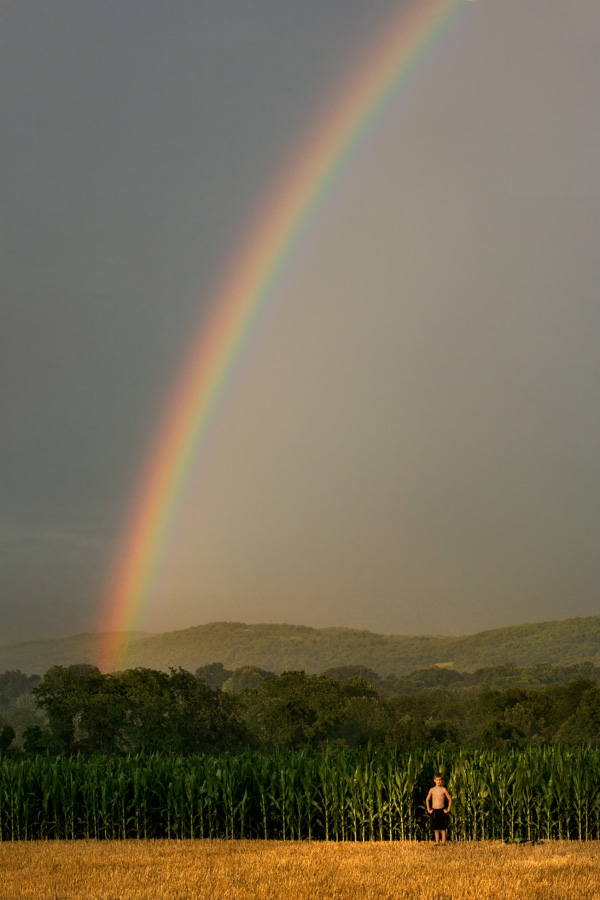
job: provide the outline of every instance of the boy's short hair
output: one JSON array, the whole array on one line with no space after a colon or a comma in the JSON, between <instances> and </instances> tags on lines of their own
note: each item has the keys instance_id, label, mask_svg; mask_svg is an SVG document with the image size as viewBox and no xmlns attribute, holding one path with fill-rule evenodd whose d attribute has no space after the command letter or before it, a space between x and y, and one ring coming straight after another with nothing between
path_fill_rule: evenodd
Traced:
<instances>
[{"instance_id":1,"label":"boy's short hair","mask_svg":"<svg viewBox=\"0 0 600 900\"><path fill-rule=\"evenodd\" d=\"M443 779L443 774L440 772L436 772L433 777L435 778L439 778Z\"/></svg>"}]
</instances>

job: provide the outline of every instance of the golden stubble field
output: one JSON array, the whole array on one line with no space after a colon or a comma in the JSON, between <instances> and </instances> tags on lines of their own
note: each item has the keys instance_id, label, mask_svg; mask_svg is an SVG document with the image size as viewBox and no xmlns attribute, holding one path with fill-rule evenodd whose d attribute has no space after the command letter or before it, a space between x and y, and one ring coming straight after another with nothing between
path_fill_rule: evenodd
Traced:
<instances>
[{"instance_id":1,"label":"golden stubble field","mask_svg":"<svg viewBox=\"0 0 600 900\"><path fill-rule=\"evenodd\" d=\"M240 841L160 841L0 843L0 900L159 900L316 900L502 900L525 898L539 900L591 900L600 897L600 843L550 842L535 846L494 843L450 844L441 848L429 843L311 843Z\"/></svg>"}]
</instances>

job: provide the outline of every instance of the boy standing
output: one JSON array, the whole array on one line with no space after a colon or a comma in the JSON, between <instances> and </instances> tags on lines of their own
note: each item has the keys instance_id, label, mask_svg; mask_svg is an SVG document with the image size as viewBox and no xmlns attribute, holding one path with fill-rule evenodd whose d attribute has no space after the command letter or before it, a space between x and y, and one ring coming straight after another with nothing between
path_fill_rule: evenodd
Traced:
<instances>
[{"instance_id":1,"label":"boy standing","mask_svg":"<svg viewBox=\"0 0 600 900\"><path fill-rule=\"evenodd\" d=\"M427 811L432 817L432 827L434 831L435 843L439 845L441 836L441 843L445 845L446 841L448 814L452 805L452 798L443 784L442 774L438 772L434 776L434 787L430 788L426 801Z\"/></svg>"}]
</instances>

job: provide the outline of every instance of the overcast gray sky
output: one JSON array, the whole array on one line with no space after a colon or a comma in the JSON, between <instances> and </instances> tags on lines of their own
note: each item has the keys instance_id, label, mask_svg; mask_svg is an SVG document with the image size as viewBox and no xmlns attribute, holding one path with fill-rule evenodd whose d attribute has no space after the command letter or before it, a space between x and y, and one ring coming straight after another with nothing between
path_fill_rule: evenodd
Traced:
<instances>
[{"instance_id":1,"label":"overcast gray sky","mask_svg":"<svg viewBox=\"0 0 600 900\"><path fill-rule=\"evenodd\" d=\"M599 613L600 453L600 217L600 6L596 0L481 0L469 4L392 102L347 166L272 298L229 386L209 448L189 479L146 606L145 628L164 631L219 620L340 625L390 632L465 633L504 624ZM23 0L0 3L1 236L0 247L0 642L96 629L119 540L167 396L222 271L277 174L305 139L326 99L341 90L403 0Z\"/></svg>"}]
</instances>

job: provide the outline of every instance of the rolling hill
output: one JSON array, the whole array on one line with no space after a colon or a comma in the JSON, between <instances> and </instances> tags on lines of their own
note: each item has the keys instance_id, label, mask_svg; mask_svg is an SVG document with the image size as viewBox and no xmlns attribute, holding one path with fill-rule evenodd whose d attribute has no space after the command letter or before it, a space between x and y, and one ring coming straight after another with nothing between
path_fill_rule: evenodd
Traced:
<instances>
[{"instance_id":1,"label":"rolling hill","mask_svg":"<svg viewBox=\"0 0 600 900\"><path fill-rule=\"evenodd\" d=\"M217 660L231 670L244 665L256 665L275 672L302 668L309 673L319 673L329 668L348 665L364 665L384 676L391 673L401 675L432 665L442 664L460 671L469 671L510 662L523 666L546 663L567 665L587 661L600 665L600 616L505 627L460 637L391 635L340 627L316 628L283 624L255 625L220 622L155 635L131 634L122 668L145 667L164 669L180 666L191 671ZM28 674L43 674L50 666L88 662L106 670L101 653L101 637L95 634L84 634L61 639L34 641L0 647L0 671L17 668Z\"/></svg>"}]
</instances>

